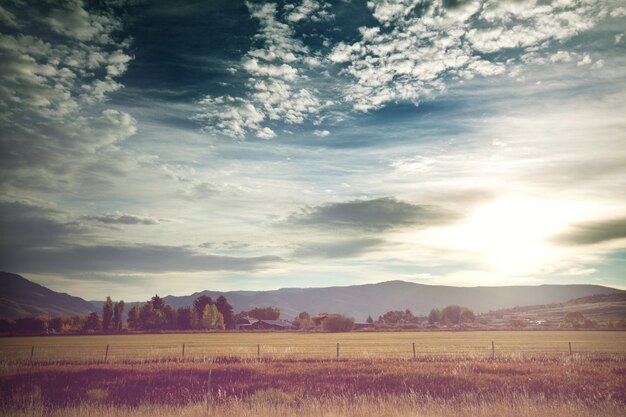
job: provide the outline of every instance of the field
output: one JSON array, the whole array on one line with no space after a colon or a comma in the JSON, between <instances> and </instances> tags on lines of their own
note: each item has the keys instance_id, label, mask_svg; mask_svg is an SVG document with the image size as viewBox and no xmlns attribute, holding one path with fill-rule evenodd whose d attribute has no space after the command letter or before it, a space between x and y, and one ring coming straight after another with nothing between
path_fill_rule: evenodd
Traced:
<instances>
[{"instance_id":1,"label":"field","mask_svg":"<svg viewBox=\"0 0 626 417\"><path fill-rule=\"evenodd\" d=\"M284 359L335 359L339 342L340 358L364 359L375 358L413 358L413 342L417 357L448 356L468 356L491 357L493 340L496 356L561 356L569 354L570 341L573 353L599 356L608 355L626 355L626 332L562 331L503 331L501 332L359 332L333 334L329 333L198 333L180 334L35 337L7 338L0 339L0 361L29 360L33 346L33 361L103 361L108 346L107 361L183 359L183 344L185 345L184 360L209 360L216 357L256 358L259 353L261 358Z\"/></svg>"},{"instance_id":2,"label":"field","mask_svg":"<svg viewBox=\"0 0 626 417\"><path fill-rule=\"evenodd\" d=\"M42 416L119 416L148 417L177 415L194 416L304 416L387 416L391 417L486 416L514 417L535 416L626 416L626 332L409 332L394 333L301 334L297 333L238 333L6 338L0 340L0 415L25 417ZM109 344L109 361L103 362L104 347ZM491 358L491 340L496 346L496 359ZM34 361L29 361L31 346L36 346ZM336 360L336 343L340 343L340 360ZM257 345L261 346L261 359L256 359ZM416 359L412 358L412 345L416 342ZM570 340L574 351L572 357L568 353ZM181 356L183 342L186 348L184 361Z\"/></svg>"}]
</instances>

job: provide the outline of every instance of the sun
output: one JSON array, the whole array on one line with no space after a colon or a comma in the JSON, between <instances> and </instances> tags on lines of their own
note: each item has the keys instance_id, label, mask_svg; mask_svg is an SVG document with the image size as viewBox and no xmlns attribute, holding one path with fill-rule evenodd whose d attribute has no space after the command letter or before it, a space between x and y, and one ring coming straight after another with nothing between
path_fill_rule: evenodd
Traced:
<instances>
[{"instance_id":1,"label":"sun","mask_svg":"<svg viewBox=\"0 0 626 417\"><path fill-rule=\"evenodd\" d=\"M535 271L556 261L558 256L558 249L549 243L549 238L564 228L575 211L575 207L562 203L516 197L505 197L479 207L469 216L466 222L453 230L452 242L455 246L475 254L493 269L512 275L517 275Z\"/></svg>"}]
</instances>

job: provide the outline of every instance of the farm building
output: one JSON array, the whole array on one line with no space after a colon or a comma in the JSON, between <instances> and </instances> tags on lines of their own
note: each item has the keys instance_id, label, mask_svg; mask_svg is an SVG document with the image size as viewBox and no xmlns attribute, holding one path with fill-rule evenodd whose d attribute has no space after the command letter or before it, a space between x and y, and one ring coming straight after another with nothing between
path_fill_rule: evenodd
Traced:
<instances>
[{"instance_id":1,"label":"farm building","mask_svg":"<svg viewBox=\"0 0 626 417\"><path fill-rule=\"evenodd\" d=\"M238 330L245 330L250 329L250 326L255 323L259 321L259 320L249 317L244 317L236 320L235 325L235 329Z\"/></svg>"},{"instance_id":2,"label":"farm building","mask_svg":"<svg viewBox=\"0 0 626 417\"><path fill-rule=\"evenodd\" d=\"M288 322L280 320L258 320L248 326L243 327L242 329L251 330L292 330L297 328L294 325Z\"/></svg>"}]
</instances>

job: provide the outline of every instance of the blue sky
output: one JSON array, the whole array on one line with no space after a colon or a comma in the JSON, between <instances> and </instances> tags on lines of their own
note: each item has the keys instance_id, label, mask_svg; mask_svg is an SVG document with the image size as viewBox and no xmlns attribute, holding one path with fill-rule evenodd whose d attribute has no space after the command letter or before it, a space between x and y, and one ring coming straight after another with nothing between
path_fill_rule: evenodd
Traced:
<instances>
[{"instance_id":1,"label":"blue sky","mask_svg":"<svg viewBox=\"0 0 626 417\"><path fill-rule=\"evenodd\" d=\"M254 2L220 1L13 1L0 5L0 173L0 269L18 273L52 288L95 300L107 295L136 301L154 294L186 294L205 289L224 290L361 284L397 279L423 283L461 286L561 283L590 283L626 288L624 261L626 250L626 6L620 1L427 1L423 0Z\"/></svg>"}]
</instances>

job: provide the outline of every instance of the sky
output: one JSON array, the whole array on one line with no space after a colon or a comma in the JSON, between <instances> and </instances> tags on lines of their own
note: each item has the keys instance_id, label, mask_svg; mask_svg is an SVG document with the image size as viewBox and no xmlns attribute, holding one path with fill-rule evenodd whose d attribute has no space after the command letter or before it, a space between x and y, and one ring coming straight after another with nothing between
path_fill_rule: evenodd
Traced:
<instances>
[{"instance_id":1,"label":"sky","mask_svg":"<svg viewBox=\"0 0 626 417\"><path fill-rule=\"evenodd\" d=\"M497 1L493 0L270 1L62 0L5 0L0 7L0 270L18 273L49 288L90 299L144 300L153 295L184 295L203 290L254 290L360 284L399 280L436 285L598 284L626 289L626 6L618 0Z\"/></svg>"}]
</instances>

